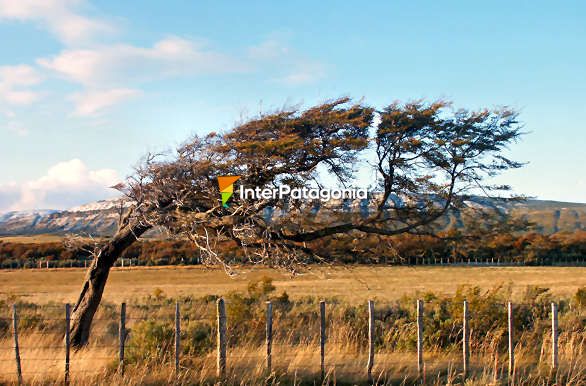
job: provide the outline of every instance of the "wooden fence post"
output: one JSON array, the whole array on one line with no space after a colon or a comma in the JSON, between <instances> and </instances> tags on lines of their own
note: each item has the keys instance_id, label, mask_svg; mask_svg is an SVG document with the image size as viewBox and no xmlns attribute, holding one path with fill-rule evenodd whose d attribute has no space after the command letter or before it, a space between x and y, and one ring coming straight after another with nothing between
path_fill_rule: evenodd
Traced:
<instances>
[{"instance_id":1,"label":"wooden fence post","mask_svg":"<svg viewBox=\"0 0 586 386\"><path fill-rule=\"evenodd\" d=\"M558 309L556 303L552 302L551 305L552 330L552 361L551 365L554 370L558 368Z\"/></svg>"},{"instance_id":2,"label":"wooden fence post","mask_svg":"<svg viewBox=\"0 0 586 386\"><path fill-rule=\"evenodd\" d=\"M176 302L175 311L175 359L174 357L175 364L175 376L178 377L180 369L179 365L180 363L180 342L181 336L180 313L180 307L179 302Z\"/></svg>"},{"instance_id":3,"label":"wooden fence post","mask_svg":"<svg viewBox=\"0 0 586 386\"><path fill-rule=\"evenodd\" d=\"M18 318L16 305L13 304L12 308L13 330L14 347L16 366L17 371L18 385L23 385L22 373L20 353L19 347L18 334Z\"/></svg>"},{"instance_id":4,"label":"wooden fence post","mask_svg":"<svg viewBox=\"0 0 586 386\"><path fill-rule=\"evenodd\" d=\"M270 375L272 371L272 325L273 321L272 314L272 304L269 300L266 303L266 361L267 373Z\"/></svg>"},{"instance_id":5,"label":"wooden fence post","mask_svg":"<svg viewBox=\"0 0 586 386\"><path fill-rule=\"evenodd\" d=\"M125 348L126 330L125 326L126 316L126 303L122 302L121 305L120 311L119 334L119 371L122 376L124 375L124 364Z\"/></svg>"},{"instance_id":6,"label":"wooden fence post","mask_svg":"<svg viewBox=\"0 0 586 386\"><path fill-rule=\"evenodd\" d=\"M470 348L470 337L469 318L469 314L468 303L465 299L463 305L463 375L464 381L467 377L469 372Z\"/></svg>"},{"instance_id":7,"label":"wooden fence post","mask_svg":"<svg viewBox=\"0 0 586 386\"><path fill-rule=\"evenodd\" d=\"M508 302L508 345L509 353L508 372L509 380L513 379L515 366L514 347L514 323L513 310L513 306L512 302Z\"/></svg>"},{"instance_id":8,"label":"wooden fence post","mask_svg":"<svg viewBox=\"0 0 586 386\"><path fill-rule=\"evenodd\" d=\"M225 303L223 298L219 298L217 301L217 377L221 380L225 379L226 365L226 342L225 338L226 332L226 322Z\"/></svg>"},{"instance_id":9,"label":"wooden fence post","mask_svg":"<svg viewBox=\"0 0 586 386\"><path fill-rule=\"evenodd\" d=\"M425 375L424 372L423 349L423 336L424 332L423 317L423 300L417 300L417 355L418 371L418 375L421 380L424 380Z\"/></svg>"},{"instance_id":10,"label":"wooden fence post","mask_svg":"<svg viewBox=\"0 0 586 386\"><path fill-rule=\"evenodd\" d=\"M375 329L374 306L374 301L370 300L368 302L368 345L369 349L368 354L369 354L368 358L367 371L368 382L372 383L373 380L372 375L372 370L374 366L374 362L375 348L374 344L375 334Z\"/></svg>"},{"instance_id":11,"label":"wooden fence post","mask_svg":"<svg viewBox=\"0 0 586 386\"><path fill-rule=\"evenodd\" d=\"M322 383L325 378L325 355L326 333L326 305L325 301L320 301L320 348L320 359L321 377Z\"/></svg>"},{"instance_id":12,"label":"wooden fence post","mask_svg":"<svg viewBox=\"0 0 586 386\"><path fill-rule=\"evenodd\" d=\"M66 386L70 385L70 306L67 302L65 305L65 365L64 382Z\"/></svg>"}]
</instances>

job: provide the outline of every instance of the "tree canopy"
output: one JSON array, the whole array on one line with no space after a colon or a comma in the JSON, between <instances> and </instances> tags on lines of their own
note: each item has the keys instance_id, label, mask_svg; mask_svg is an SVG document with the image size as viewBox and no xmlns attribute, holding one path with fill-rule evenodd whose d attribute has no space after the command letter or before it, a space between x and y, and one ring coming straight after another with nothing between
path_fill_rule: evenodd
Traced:
<instances>
[{"instance_id":1,"label":"tree canopy","mask_svg":"<svg viewBox=\"0 0 586 386\"><path fill-rule=\"evenodd\" d=\"M394 103L377 112L372 106L352 103L349 98L342 98L303 110L298 108L263 115L243 123L224 133L211 133L203 137L195 137L177 149L173 156L149 156L121 190L135 203L129 214L128 221L137 221L147 226L161 226L171 234L188 237L213 261L222 261L212 246L217 239L231 239L250 251L253 257L269 262L288 261L312 252L308 242L333 235L354 232L391 236L403 233L433 233L433 222L449 210L462 205L462 197L471 191L493 192L507 190L509 186L491 186L485 180L505 170L522 166L503 155L503 150L521 135L517 113L506 108L480 111L454 110L446 101ZM326 176L344 187L355 183L359 169L355 163L369 151L377 160L370 165L378 175L369 199L373 206L367 216L353 216L332 204L327 216L317 219L307 216L312 205L328 207L328 203L312 203L305 200L243 199L234 195L232 205L227 208L220 206L217 176L236 175L244 186L277 188L284 184L295 187L319 186ZM267 209L285 211L286 215L268 222L264 213Z\"/></svg>"},{"instance_id":2,"label":"tree canopy","mask_svg":"<svg viewBox=\"0 0 586 386\"><path fill-rule=\"evenodd\" d=\"M125 249L150 228L159 227L173 236L191 240L209 263L224 263L224 258L217 248L218 242L230 240L243 250L251 261L283 266L288 266L311 256L316 258L317 244L322 245L328 238L370 235L385 238L407 233L432 235L437 232L433 223L449 211L463 206L465 195L477 190L491 195L510 187L489 185L489 177L523 165L506 157L504 150L522 135L516 112L506 108L476 110L454 109L447 101L393 103L379 110L364 103L355 103L348 98L340 98L309 108L290 108L250 119L225 132L192 137L173 153L147 156L126 183L118 186L132 204L121 219L118 232L108 243L97 249L73 315L73 343L80 346L87 341L91 320L99 302L110 268ZM354 185L365 167L378 175L370 184L373 189L360 214L342 209L348 205L356 205L346 201L312 202L299 198L245 198L234 195L228 207L223 206L217 180L221 176L240 176L238 183L248 187L278 188L284 185L294 188L309 188L323 185L325 181L346 187ZM321 206L320 216L311 215L316 204ZM283 214L267 219L267 211Z\"/></svg>"}]
</instances>

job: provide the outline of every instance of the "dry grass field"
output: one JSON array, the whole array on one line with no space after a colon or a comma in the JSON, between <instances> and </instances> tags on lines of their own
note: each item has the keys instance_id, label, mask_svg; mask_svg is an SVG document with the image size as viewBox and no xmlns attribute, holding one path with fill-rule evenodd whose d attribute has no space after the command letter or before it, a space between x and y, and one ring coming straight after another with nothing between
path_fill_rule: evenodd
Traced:
<instances>
[{"instance_id":1,"label":"dry grass field","mask_svg":"<svg viewBox=\"0 0 586 386\"><path fill-rule=\"evenodd\" d=\"M231 278L220 268L190 267L114 268L104 295L104 304L96 316L89 348L72 353L72 384L123 384L127 385L212 384L216 383L215 330L215 300L206 295L225 295L227 299L229 338L227 384L262 384L285 385L320 384L319 327L316 317L317 299L328 298L328 316L325 384L366 384L366 299L376 299L376 357L373 375L377 384L409 385L417 383L416 354L413 347L415 334L413 306L415 298L432 291L436 297L426 299L425 383L431 385L464 384L461 374L461 303L450 309L460 286L477 286L485 290L478 294L467 292L473 310L471 376L465 385L507 384L506 315L503 303L510 287L513 300L519 300L519 315L529 319L520 322L516 348L515 385L551 384L586 385L586 338L584 312L570 306L578 289L586 286L586 268L553 267L421 267L311 266L295 275L263 267L236 267L237 274ZM63 384L63 303L75 301L84 273L83 269L0 270L0 300L6 305L16 301L21 306L20 335L21 357L26 384ZM4 321L4 334L0 339L0 385L16 383L9 310L3 306L0 322ZM556 373L550 370L549 300L559 301L565 305L560 320L560 367ZM264 325L264 302L268 297L275 302L273 373L268 375L265 368ZM131 331L126 344L128 365L123 378L117 369L119 304L122 300L128 303L127 327ZM176 299L182 303L181 364L178 379L173 369L173 312ZM268 278L277 289L269 295L251 295L249 284ZM537 298L532 305L526 305L528 286L548 287L551 298ZM505 287L496 298L486 294L501 284ZM279 297L285 290L292 301ZM493 314L495 304L500 315ZM484 319L495 319L486 325Z\"/></svg>"},{"instance_id":2,"label":"dry grass field","mask_svg":"<svg viewBox=\"0 0 586 386\"><path fill-rule=\"evenodd\" d=\"M14 243L28 243L32 244L37 243L62 242L63 242L64 238L62 235L52 234L40 234L36 235L26 235L4 236L0 236L0 241Z\"/></svg>"},{"instance_id":3,"label":"dry grass field","mask_svg":"<svg viewBox=\"0 0 586 386\"><path fill-rule=\"evenodd\" d=\"M249 282L264 276L271 277L276 287L287 292L293 299L308 295L320 297L336 297L351 303L363 302L369 299L392 300L419 292L431 291L444 294L453 294L460 285L472 285L487 289L500 284L512 286L514 300L529 284L550 288L552 295L570 297L578 288L586 286L586 267L580 267L385 267L381 266L327 267L313 266L292 276L289 272L259 267L235 267L237 274L230 277L221 268L189 267L159 267L113 268L104 295L104 301L115 303L137 299L153 293L154 288L160 288L168 297L185 296L202 296L212 294L222 295L232 290L244 290ZM21 300L41 304L52 301L61 302L75 302L84 274L84 269L50 269L8 270L0 271L0 295L15 296Z\"/></svg>"}]
</instances>

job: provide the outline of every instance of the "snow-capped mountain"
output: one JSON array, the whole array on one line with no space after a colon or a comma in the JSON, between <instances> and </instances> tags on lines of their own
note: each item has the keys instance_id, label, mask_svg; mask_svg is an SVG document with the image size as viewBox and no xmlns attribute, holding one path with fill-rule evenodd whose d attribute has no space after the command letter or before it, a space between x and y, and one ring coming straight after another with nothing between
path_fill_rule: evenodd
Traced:
<instances>
[{"instance_id":1,"label":"snow-capped mountain","mask_svg":"<svg viewBox=\"0 0 586 386\"><path fill-rule=\"evenodd\" d=\"M110 235L115 231L119 217L119 209L121 204L119 199L103 200L64 210L46 210L16 211L0 214L0 235L19 235L53 233L57 234L74 233L81 233L99 236Z\"/></svg>"},{"instance_id":2,"label":"snow-capped mountain","mask_svg":"<svg viewBox=\"0 0 586 386\"><path fill-rule=\"evenodd\" d=\"M120 206L129 206L128 202L124 203L117 199L97 201L65 210L38 210L11 212L0 214L0 235L55 234L75 233L82 234L90 234L96 236L106 236L111 235L115 232L120 214ZM536 224L535 230L547 234L562 232L572 232L578 230L586 230L586 204L536 200L529 200L525 202L516 204L492 200L487 197L468 197L465 202L468 207L475 208L497 209L502 212L507 211L513 211L517 214ZM375 207L374 202L369 200L355 200L351 203L339 203L339 209L367 216ZM438 220L439 227L445 229L452 227L460 228L466 226L466 218L462 211L456 210ZM268 221L287 214L267 208L264 215ZM401 206L404 202L396 196L387 205ZM311 214L319 217L323 207L317 206L311 209Z\"/></svg>"}]
</instances>

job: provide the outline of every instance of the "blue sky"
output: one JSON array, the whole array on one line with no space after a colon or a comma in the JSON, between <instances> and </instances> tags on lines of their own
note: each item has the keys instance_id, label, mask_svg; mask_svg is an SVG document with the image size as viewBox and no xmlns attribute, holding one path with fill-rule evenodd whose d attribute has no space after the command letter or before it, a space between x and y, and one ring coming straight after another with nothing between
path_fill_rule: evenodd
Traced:
<instances>
[{"instance_id":1,"label":"blue sky","mask_svg":"<svg viewBox=\"0 0 586 386\"><path fill-rule=\"evenodd\" d=\"M586 2L406 2L274 2L164 1L0 0L0 162L0 211L36 208L64 208L111 195L106 187L122 179L145 152L168 149L193 134L230 128L240 119L289 104L309 104L344 95L363 99L379 108L395 100L449 98L456 107L474 108L507 105L519 109L528 135L510 150L515 159L530 162L525 168L507 173L497 181L512 184L517 192L545 199L586 202L586 177L581 169L586 163L586 126L582 117L586 104Z\"/></svg>"}]
</instances>

